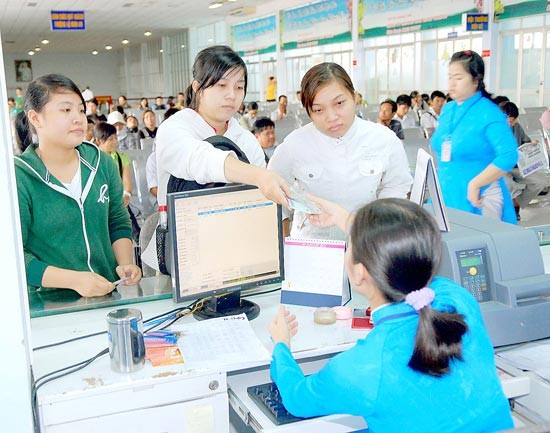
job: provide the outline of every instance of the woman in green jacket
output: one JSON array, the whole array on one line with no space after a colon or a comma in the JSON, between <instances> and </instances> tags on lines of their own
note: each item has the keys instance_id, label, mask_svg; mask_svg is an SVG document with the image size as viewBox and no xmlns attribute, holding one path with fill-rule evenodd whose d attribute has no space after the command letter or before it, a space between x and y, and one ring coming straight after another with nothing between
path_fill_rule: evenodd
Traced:
<instances>
[{"instance_id":1,"label":"woman in green jacket","mask_svg":"<svg viewBox=\"0 0 550 433\"><path fill-rule=\"evenodd\" d=\"M130 219L123 203L122 183L114 161L103 153L93 144L83 141L86 128L85 104L77 86L69 79L61 75L49 74L30 82L25 99L26 125L37 133L39 143L29 146L23 154L15 158L15 170L17 183L27 280L29 286L51 288L71 289L86 297L105 295L115 289L114 280L128 278L123 284L135 284L141 279L141 271L133 262Z\"/></svg>"}]
</instances>

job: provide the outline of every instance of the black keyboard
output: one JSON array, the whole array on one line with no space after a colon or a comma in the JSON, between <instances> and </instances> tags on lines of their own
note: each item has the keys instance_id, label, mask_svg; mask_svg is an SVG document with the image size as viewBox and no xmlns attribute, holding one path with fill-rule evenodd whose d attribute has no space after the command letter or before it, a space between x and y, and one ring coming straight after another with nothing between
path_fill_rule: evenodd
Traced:
<instances>
[{"instance_id":1,"label":"black keyboard","mask_svg":"<svg viewBox=\"0 0 550 433\"><path fill-rule=\"evenodd\" d=\"M250 397L273 423L277 425L282 425L306 419L293 416L285 409L278 389L275 383L271 382L269 383L247 387L247 392Z\"/></svg>"}]
</instances>

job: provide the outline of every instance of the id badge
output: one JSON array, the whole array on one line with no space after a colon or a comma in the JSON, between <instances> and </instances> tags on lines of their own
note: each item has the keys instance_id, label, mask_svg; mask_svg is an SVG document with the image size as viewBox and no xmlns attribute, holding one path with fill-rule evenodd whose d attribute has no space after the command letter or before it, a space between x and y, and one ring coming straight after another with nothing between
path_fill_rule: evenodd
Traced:
<instances>
[{"instance_id":1,"label":"id badge","mask_svg":"<svg viewBox=\"0 0 550 433\"><path fill-rule=\"evenodd\" d=\"M444 162L450 162L451 160L451 149L452 145L450 139L448 138L442 143L441 154L441 161Z\"/></svg>"}]
</instances>

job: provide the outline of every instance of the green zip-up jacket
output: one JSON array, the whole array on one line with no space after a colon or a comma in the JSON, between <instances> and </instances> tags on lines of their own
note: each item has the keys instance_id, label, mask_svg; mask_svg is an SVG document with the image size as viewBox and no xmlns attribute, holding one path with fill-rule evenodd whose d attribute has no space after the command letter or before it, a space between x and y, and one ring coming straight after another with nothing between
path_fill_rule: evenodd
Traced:
<instances>
[{"instance_id":1,"label":"green zip-up jacket","mask_svg":"<svg viewBox=\"0 0 550 433\"><path fill-rule=\"evenodd\" d=\"M50 266L79 271L91 271L101 275L110 281L115 281L118 277L115 271L117 264L111 243L122 238L131 238L131 226L128 212L123 204L123 189L119 173L112 158L98 149L93 143L84 142L76 148L80 156L82 183L82 193L80 201L72 197L67 188L48 171L36 152L36 145L29 146L23 154L15 158L15 167L27 280L29 286L40 287L45 269Z\"/></svg>"}]
</instances>

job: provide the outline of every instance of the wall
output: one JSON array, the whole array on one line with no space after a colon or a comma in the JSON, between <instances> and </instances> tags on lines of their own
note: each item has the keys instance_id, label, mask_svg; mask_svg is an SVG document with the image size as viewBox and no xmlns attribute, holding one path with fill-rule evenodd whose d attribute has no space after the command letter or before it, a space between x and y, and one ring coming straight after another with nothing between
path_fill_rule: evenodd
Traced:
<instances>
[{"instance_id":1,"label":"wall","mask_svg":"<svg viewBox=\"0 0 550 433\"><path fill-rule=\"evenodd\" d=\"M109 53L101 53L96 56L89 54L64 54L48 53L47 55L37 54L29 57L26 53L20 54L5 53L4 60L8 95L15 95L15 87L22 87L25 91L26 83L16 82L14 60L32 60L33 78L50 73L60 73L69 77L83 90L88 84L95 95L110 95L117 97L121 92L118 78L120 53L113 52Z\"/></svg>"}]
</instances>

